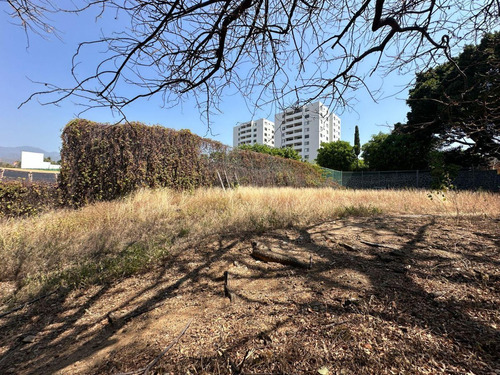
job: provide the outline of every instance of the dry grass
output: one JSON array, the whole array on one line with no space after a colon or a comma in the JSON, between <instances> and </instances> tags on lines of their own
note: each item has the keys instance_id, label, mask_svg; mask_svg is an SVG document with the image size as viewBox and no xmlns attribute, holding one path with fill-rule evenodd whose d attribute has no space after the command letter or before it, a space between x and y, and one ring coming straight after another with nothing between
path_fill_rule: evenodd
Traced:
<instances>
[{"instance_id":1,"label":"dry grass","mask_svg":"<svg viewBox=\"0 0 500 375\"><path fill-rule=\"evenodd\" d=\"M324 372L331 374L464 374L491 375L500 373L500 312L499 195L483 193L447 193L443 196L420 191L347 191L320 189L239 189L234 191L200 190L189 194L169 191L142 191L121 201L96 204L77 211L55 211L33 219L0 221L0 255L2 259L0 290L5 302L46 295L41 289L63 285L87 287L60 290L29 305L17 304L19 311L0 303L0 373L31 375L40 373L63 374L111 374L134 371L155 360L191 318L194 322L184 337L156 364L152 372L170 374L308 374ZM312 262L312 269L301 270L275 263L259 262L250 256L252 240L279 252ZM227 270L237 299L233 304L224 295L224 274ZM374 247L371 242L391 247Z\"/></svg>"},{"instance_id":2,"label":"dry grass","mask_svg":"<svg viewBox=\"0 0 500 375\"><path fill-rule=\"evenodd\" d=\"M0 221L0 258L3 264L0 270L0 282L15 284L15 289L25 294L37 292L41 289L64 285L72 287L104 282L134 273L168 254L182 241L202 238L214 234L251 233L294 226L302 226L338 217L389 214L496 215L500 212L500 201L496 194L481 192L450 192L443 196L423 191L394 191L273 188L241 188L227 192L216 189L203 189L190 193L165 190L144 190L122 200L91 205L77 211L67 210L53 211L35 218Z\"/></svg>"}]
</instances>

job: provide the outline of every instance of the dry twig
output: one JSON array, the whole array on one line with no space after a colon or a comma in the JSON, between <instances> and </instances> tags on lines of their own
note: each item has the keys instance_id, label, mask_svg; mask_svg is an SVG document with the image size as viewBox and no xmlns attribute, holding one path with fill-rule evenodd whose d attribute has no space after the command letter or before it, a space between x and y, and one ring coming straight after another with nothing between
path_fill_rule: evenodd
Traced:
<instances>
[{"instance_id":1,"label":"dry twig","mask_svg":"<svg viewBox=\"0 0 500 375\"><path fill-rule=\"evenodd\" d=\"M394 250L399 250L398 248L390 245L381 244L367 241L361 240L360 241L360 242L373 247L386 248Z\"/></svg>"},{"instance_id":2,"label":"dry twig","mask_svg":"<svg viewBox=\"0 0 500 375\"><path fill-rule=\"evenodd\" d=\"M357 251L359 250L355 247L349 244L342 242L338 242L338 246L339 245L345 248L350 251Z\"/></svg>"},{"instance_id":3,"label":"dry twig","mask_svg":"<svg viewBox=\"0 0 500 375\"><path fill-rule=\"evenodd\" d=\"M55 293L60 289L57 289L49 293L36 298L30 301L24 303L11 310L1 313L0 314L0 318L2 318L12 313L22 309L27 306L32 304L42 299L46 298Z\"/></svg>"}]
</instances>

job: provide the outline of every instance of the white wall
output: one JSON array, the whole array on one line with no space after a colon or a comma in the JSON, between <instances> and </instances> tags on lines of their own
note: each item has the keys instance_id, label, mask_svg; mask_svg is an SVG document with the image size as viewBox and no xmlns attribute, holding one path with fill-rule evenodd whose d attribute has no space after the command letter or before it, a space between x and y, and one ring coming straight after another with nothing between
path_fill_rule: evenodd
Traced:
<instances>
[{"instance_id":1,"label":"white wall","mask_svg":"<svg viewBox=\"0 0 500 375\"><path fill-rule=\"evenodd\" d=\"M58 165L53 165L49 162L44 162L44 153L38 153L22 151L21 154L21 169L58 169L61 167Z\"/></svg>"}]
</instances>

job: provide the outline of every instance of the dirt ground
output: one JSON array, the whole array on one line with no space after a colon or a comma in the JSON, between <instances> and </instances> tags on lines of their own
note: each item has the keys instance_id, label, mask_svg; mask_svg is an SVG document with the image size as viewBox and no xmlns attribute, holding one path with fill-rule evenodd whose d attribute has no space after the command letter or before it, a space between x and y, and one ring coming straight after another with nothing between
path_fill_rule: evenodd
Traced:
<instances>
[{"instance_id":1,"label":"dirt ground","mask_svg":"<svg viewBox=\"0 0 500 375\"><path fill-rule=\"evenodd\" d=\"M171 255L163 264L143 274L103 286L90 286L77 291L59 291L0 319L0 374L99 374L142 373L151 362L150 374L478 374L499 375L500 368L500 219L479 217L381 216L366 218L350 218L321 223L305 228L292 228L260 234L206 239L198 243L186 242L183 250ZM258 261L250 256L252 239L264 247L313 263L310 270ZM224 296L224 271L229 273L229 285L237 296L233 302ZM171 348L161 357L162 351L172 344ZM186 326L185 334L175 341Z\"/></svg>"}]
</instances>

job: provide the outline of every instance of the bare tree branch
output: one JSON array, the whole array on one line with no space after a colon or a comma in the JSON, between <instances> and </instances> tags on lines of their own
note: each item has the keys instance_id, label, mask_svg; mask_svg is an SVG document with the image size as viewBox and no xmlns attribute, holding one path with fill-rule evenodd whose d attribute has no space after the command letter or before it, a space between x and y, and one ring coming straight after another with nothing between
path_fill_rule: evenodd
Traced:
<instances>
[{"instance_id":1,"label":"bare tree branch","mask_svg":"<svg viewBox=\"0 0 500 375\"><path fill-rule=\"evenodd\" d=\"M126 30L117 22L117 30L92 41L82 41L74 55L71 70L74 85L62 88L55 83L45 82L47 88L32 95L26 101L37 98L44 104L58 104L70 98L81 100L85 110L104 106L123 115L127 106L138 100L159 96L166 107L174 106L189 96L197 99L205 115L216 110L223 95L229 90L237 90L253 105L259 106L272 101L283 103L298 98L305 102L314 100L335 101L340 106L349 105L353 92L360 88L369 90L365 79L377 70L383 74L400 69L410 70L426 68L428 64L451 59L451 55L466 42L474 42L486 32L500 27L500 6L498 0L475 1L471 0L458 0L452 3L447 0L273 0L176 0L154 1L132 0L75 0L73 8L64 8L55 0L0 0L9 6L11 16L29 33L48 34L56 28L48 22L47 15L57 12L80 13L97 7L100 18L123 16L131 23ZM376 62L364 73L358 71L359 65L371 62L371 55L376 56ZM96 51L102 53L102 61L92 61L86 57ZM83 75L91 66L94 70L92 75ZM126 90L132 86L135 91Z\"/></svg>"}]
</instances>

